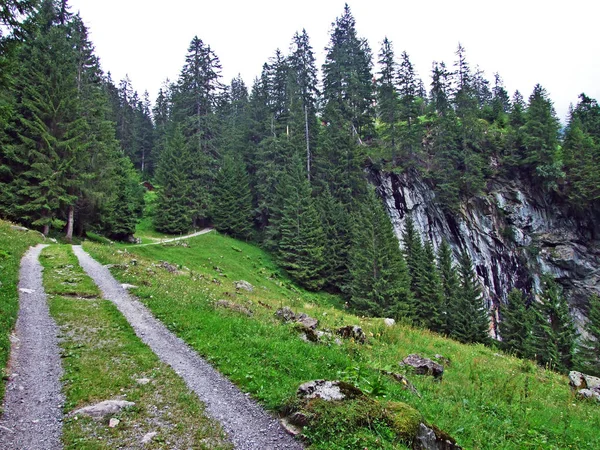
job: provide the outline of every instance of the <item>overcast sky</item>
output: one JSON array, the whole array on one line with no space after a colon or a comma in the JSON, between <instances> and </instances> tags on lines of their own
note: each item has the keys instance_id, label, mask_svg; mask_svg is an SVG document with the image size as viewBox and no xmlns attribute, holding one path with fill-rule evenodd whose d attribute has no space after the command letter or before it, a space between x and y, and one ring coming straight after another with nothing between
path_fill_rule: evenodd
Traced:
<instances>
[{"instance_id":1,"label":"overcast sky","mask_svg":"<svg viewBox=\"0 0 600 450\"><path fill-rule=\"evenodd\" d=\"M565 3L554 0L431 0L427 1L371 0L349 0L359 36L367 38L374 54L378 53L385 35L392 41L397 57L405 49L428 88L432 61L443 61L452 66L458 41L465 47L471 68L478 64L492 83L495 71L500 73L510 94L518 88L527 100L536 82L545 87L554 103L559 117L564 122L570 103L576 103L581 92L600 100L600 39L597 34L600 3L596 0L571 0ZM262 65L279 48L287 54L293 33L306 28L321 67L324 57L324 48L328 43L332 22L343 13L344 0L210 0L178 0L160 1L138 0L70 0L72 12L79 11L88 28L104 70L111 73L116 83L128 73L137 92L148 90L152 102L166 77L175 80L182 67L189 42L195 35L211 46L223 65L223 81L227 84L239 72L250 88L254 78L260 74Z\"/></svg>"}]
</instances>

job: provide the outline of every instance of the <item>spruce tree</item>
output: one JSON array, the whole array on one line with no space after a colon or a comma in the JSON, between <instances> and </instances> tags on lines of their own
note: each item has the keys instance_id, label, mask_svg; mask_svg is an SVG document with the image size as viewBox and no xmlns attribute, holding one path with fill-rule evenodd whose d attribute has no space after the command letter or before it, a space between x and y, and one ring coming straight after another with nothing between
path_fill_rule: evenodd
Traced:
<instances>
[{"instance_id":1,"label":"spruce tree","mask_svg":"<svg viewBox=\"0 0 600 450\"><path fill-rule=\"evenodd\" d=\"M427 241L423 248L422 271L421 276L416 282L418 289L417 293L420 297L418 318L431 330L440 333L444 332L444 293L435 258L435 253L431 242Z\"/></svg>"},{"instance_id":2,"label":"spruce tree","mask_svg":"<svg viewBox=\"0 0 600 450\"><path fill-rule=\"evenodd\" d=\"M325 280L325 288L330 291L337 292L345 291L348 284L349 275L348 264L348 257L351 245L351 241L352 229L350 216L345 206L331 194L329 187L327 185L322 191L318 198L317 205L320 213L322 226L325 239L324 244L324 265L322 273Z\"/></svg>"},{"instance_id":3,"label":"spruce tree","mask_svg":"<svg viewBox=\"0 0 600 450\"><path fill-rule=\"evenodd\" d=\"M192 226L191 212L189 202L189 192L194 188L190 181L188 169L190 162L190 158L182 131L179 126L171 132L171 136L161 154L157 165L155 176L157 184L157 202L154 223L156 230L173 234L188 232Z\"/></svg>"},{"instance_id":4,"label":"spruce tree","mask_svg":"<svg viewBox=\"0 0 600 450\"><path fill-rule=\"evenodd\" d=\"M452 251L448 242L443 239L438 250L438 266L444 297L443 316L443 330L446 335L450 335L455 327L455 323L459 321L462 313L460 309L460 282L456 268L453 263Z\"/></svg>"},{"instance_id":5,"label":"spruce tree","mask_svg":"<svg viewBox=\"0 0 600 450\"><path fill-rule=\"evenodd\" d=\"M527 308L525 300L521 291L517 289L512 289L508 295L507 304L501 308L501 320L499 324L500 335L502 339L501 346L506 352L512 352L517 356L523 358L528 358L533 357L531 345L532 343L532 312Z\"/></svg>"},{"instance_id":6,"label":"spruce tree","mask_svg":"<svg viewBox=\"0 0 600 450\"><path fill-rule=\"evenodd\" d=\"M525 115L523 142L526 154L522 164L529 174L533 176L535 180L547 187L553 189L557 188L557 182L563 175L561 154L559 148L559 138L560 124L556 116L552 103L549 99L546 90L537 83L532 94L531 94Z\"/></svg>"},{"instance_id":7,"label":"spruce tree","mask_svg":"<svg viewBox=\"0 0 600 450\"><path fill-rule=\"evenodd\" d=\"M424 299L421 294L419 281L424 277L424 251L422 242L419 234L414 225L412 217L407 217L402 235L402 242L403 250L411 280L411 291L413 295L413 310L415 319L419 318L420 322L424 325L422 303Z\"/></svg>"},{"instance_id":8,"label":"spruce tree","mask_svg":"<svg viewBox=\"0 0 600 450\"><path fill-rule=\"evenodd\" d=\"M226 155L221 168L216 176L212 218L215 228L220 231L242 239L250 239L253 231L252 216L252 198L246 168L240 156L235 157Z\"/></svg>"},{"instance_id":9,"label":"spruce tree","mask_svg":"<svg viewBox=\"0 0 600 450\"><path fill-rule=\"evenodd\" d=\"M394 162L396 158L396 150L398 143L398 135L397 124L399 113L399 104L398 93L396 87L396 64L392 44L386 37L383 42L378 61L380 68L379 76L376 81L377 93L377 109L379 119L384 126L383 133L383 137L387 142L391 150L391 157Z\"/></svg>"},{"instance_id":10,"label":"spruce tree","mask_svg":"<svg viewBox=\"0 0 600 450\"><path fill-rule=\"evenodd\" d=\"M402 148L402 154L403 158L410 166L416 162L416 156L421 154L420 148L421 136L422 132L418 120L419 111L418 104L424 100L419 97L417 75L408 54L404 51L401 55L401 60L397 74L397 79L399 94L399 107L398 116L403 125L399 131Z\"/></svg>"},{"instance_id":11,"label":"spruce tree","mask_svg":"<svg viewBox=\"0 0 600 450\"><path fill-rule=\"evenodd\" d=\"M332 31L323 69L323 95L326 105L334 102L341 113L343 119L351 123L352 133L362 140L372 135L374 114L373 108L374 92L372 81L373 77L371 71L372 64L371 57L371 51L366 40L358 37L354 20L349 7L346 3L342 16L336 19Z\"/></svg>"},{"instance_id":12,"label":"spruce tree","mask_svg":"<svg viewBox=\"0 0 600 450\"><path fill-rule=\"evenodd\" d=\"M285 270L296 280L309 289L316 290L322 287L324 283L322 272L324 264L324 248L325 238L321 223L312 195L312 191L306 173L306 168L299 155L295 155L289 172L284 175L285 179L282 184L287 188L283 195L283 204L279 226L279 233L280 237L277 247L277 259Z\"/></svg>"},{"instance_id":13,"label":"spruce tree","mask_svg":"<svg viewBox=\"0 0 600 450\"><path fill-rule=\"evenodd\" d=\"M595 376L600 376L600 298L596 295L592 295L589 300L589 307L585 329L586 335L582 339L576 355L577 368L583 372Z\"/></svg>"},{"instance_id":14,"label":"spruce tree","mask_svg":"<svg viewBox=\"0 0 600 450\"><path fill-rule=\"evenodd\" d=\"M374 188L369 188L355 220L352 237L352 245L349 257L350 278L348 291L351 305L357 310L370 315L412 319L410 292L410 279L405 261L399 248L399 244L395 236L392 225L381 201L376 195Z\"/></svg>"},{"instance_id":15,"label":"spruce tree","mask_svg":"<svg viewBox=\"0 0 600 450\"><path fill-rule=\"evenodd\" d=\"M539 363L550 367L561 372L567 372L573 365L576 333L572 318L570 315L568 305L560 287L554 279L547 275L542 278L542 290L540 294L540 301L536 304L533 329L533 350Z\"/></svg>"},{"instance_id":16,"label":"spruce tree","mask_svg":"<svg viewBox=\"0 0 600 450\"><path fill-rule=\"evenodd\" d=\"M459 269L460 285L459 294L461 310L461 315L450 335L462 342L471 343L485 343L489 342L489 315L485 306L480 286L473 268L472 262L467 252L463 251L460 256L458 271Z\"/></svg>"}]
</instances>

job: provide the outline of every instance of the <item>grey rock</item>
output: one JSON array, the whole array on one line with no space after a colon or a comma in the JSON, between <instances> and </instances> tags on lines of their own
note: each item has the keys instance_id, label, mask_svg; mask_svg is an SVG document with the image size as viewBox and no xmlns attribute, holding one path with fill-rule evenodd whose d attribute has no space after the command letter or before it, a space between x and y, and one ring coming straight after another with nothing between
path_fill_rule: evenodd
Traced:
<instances>
[{"instance_id":1,"label":"grey rock","mask_svg":"<svg viewBox=\"0 0 600 450\"><path fill-rule=\"evenodd\" d=\"M295 437L300 435L302 432L302 428L290 422L289 418L281 418L280 422L285 431L289 434Z\"/></svg>"},{"instance_id":2,"label":"grey rock","mask_svg":"<svg viewBox=\"0 0 600 450\"><path fill-rule=\"evenodd\" d=\"M576 371L571 371L569 374L570 385L575 388L590 389L600 389L600 378L592 376Z\"/></svg>"},{"instance_id":3,"label":"grey rock","mask_svg":"<svg viewBox=\"0 0 600 450\"><path fill-rule=\"evenodd\" d=\"M408 217L412 218L416 229L422 238L431 239L436 251L443 239L449 243L456 258L462 252L466 252L472 260L482 287L484 297L494 319L499 319L498 310L504 304L511 289L517 286L533 286L535 291L540 292L542 274L547 273L558 281L563 287L579 330L583 330L589 297L593 294L600 294L600 232L600 223L597 211L588 211L575 219L565 205L551 200L541 190L532 188L526 181L495 179L488 184L488 192L463 202L454 214L449 215L440 207L433 189L416 171L408 171L402 174L385 173L372 170L369 176L382 195L397 236L401 237ZM498 337L497 331L490 326L490 335Z\"/></svg>"},{"instance_id":4,"label":"grey rock","mask_svg":"<svg viewBox=\"0 0 600 450\"><path fill-rule=\"evenodd\" d=\"M155 432L149 432L143 436L140 442L142 444L146 444L151 442L155 436L159 433Z\"/></svg>"},{"instance_id":5,"label":"grey rock","mask_svg":"<svg viewBox=\"0 0 600 450\"><path fill-rule=\"evenodd\" d=\"M288 322L295 321L296 317L296 314L288 307L284 307L279 309L275 312L275 316L281 320L285 322Z\"/></svg>"},{"instance_id":6,"label":"grey rock","mask_svg":"<svg viewBox=\"0 0 600 450\"><path fill-rule=\"evenodd\" d=\"M115 428L119 425L120 421L119 419L114 418L110 418L108 426L110 428Z\"/></svg>"},{"instance_id":7,"label":"grey rock","mask_svg":"<svg viewBox=\"0 0 600 450\"><path fill-rule=\"evenodd\" d=\"M384 320L384 324L388 327L393 327L396 323L394 319L390 318L385 318Z\"/></svg>"},{"instance_id":8,"label":"grey rock","mask_svg":"<svg viewBox=\"0 0 600 450\"><path fill-rule=\"evenodd\" d=\"M361 343L361 344L366 342L366 336L363 331L361 327L357 326L347 326L339 328L335 333L339 335L345 339L352 339L356 342Z\"/></svg>"},{"instance_id":9,"label":"grey rock","mask_svg":"<svg viewBox=\"0 0 600 450\"><path fill-rule=\"evenodd\" d=\"M249 282L243 280L239 280L234 283L237 290L245 290L249 292L253 292L254 288Z\"/></svg>"},{"instance_id":10,"label":"grey rock","mask_svg":"<svg viewBox=\"0 0 600 450\"><path fill-rule=\"evenodd\" d=\"M175 274L179 273L178 267L165 261L160 261L158 266L166 270L171 273Z\"/></svg>"},{"instance_id":11,"label":"grey rock","mask_svg":"<svg viewBox=\"0 0 600 450\"><path fill-rule=\"evenodd\" d=\"M404 358L399 365L413 367L415 374L422 375L430 375L436 378L442 378L444 370L443 366L429 359L416 354L411 354Z\"/></svg>"},{"instance_id":12,"label":"grey rock","mask_svg":"<svg viewBox=\"0 0 600 450\"><path fill-rule=\"evenodd\" d=\"M138 286L130 284L124 283L120 286L122 286L122 288L127 290L130 289L134 289L138 287Z\"/></svg>"},{"instance_id":13,"label":"grey rock","mask_svg":"<svg viewBox=\"0 0 600 450\"><path fill-rule=\"evenodd\" d=\"M581 389L577 391L577 396L581 398L588 399L594 398L595 399L600 402L600 391L595 389Z\"/></svg>"},{"instance_id":14,"label":"grey rock","mask_svg":"<svg viewBox=\"0 0 600 450\"><path fill-rule=\"evenodd\" d=\"M318 398L327 401L339 401L359 397L364 395L359 389L349 384L342 381L314 380L300 385L297 391L297 394L300 399L307 400Z\"/></svg>"},{"instance_id":15,"label":"grey rock","mask_svg":"<svg viewBox=\"0 0 600 450\"><path fill-rule=\"evenodd\" d=\"M107 400L96 404L81 408L70 413L71 416L77 416L82 415L91 417L95 419L102 419L105 417L116 414L129 407L135 406L136 403L122 400Z\"/></svg>"},{"instance_id":16,"label":"grey rock","mask_svg":"<svg viewBox=\"0 0 600 450\"><path fill-rule=\"evenodd\" d=\"M140 385L146 385L150 383L152 381L148 378L138 378L140 379L136 379L136 383Z\"/></svg>"},{"instance_id":17,"label":"grey rock","mask_svg":"<svg viewBox=\"0 0 600 450\"><path fill-rule=\"evenodd\" d=\"M421 450L459 450L462 448L457 445L454 439L423 423L421 423L417 434L413 448Z\"/></svg>"},{"instance_id":18,"label":"grey rock","mask_svg":"<svg viewBox=\"0 0 600 450\"><path fill-rule=\"evenodd\" d=\"M12 231L13 230L18 231L25 232L29 231L29 229L25 227L16 225L13 225L10 227Z\"/></svg>"},{"instance_id":19,"label":"grey rock","mask_svg":"<svg viewBox=\"0 0 600 450\"><path fill-rule=\"evenodd\" d=\"M311 317L303 313L296 317L295 321L303 325L308 328L310 328L314 330L317 328L318 324L318 320Z\"/></svg>"}]
</instances>

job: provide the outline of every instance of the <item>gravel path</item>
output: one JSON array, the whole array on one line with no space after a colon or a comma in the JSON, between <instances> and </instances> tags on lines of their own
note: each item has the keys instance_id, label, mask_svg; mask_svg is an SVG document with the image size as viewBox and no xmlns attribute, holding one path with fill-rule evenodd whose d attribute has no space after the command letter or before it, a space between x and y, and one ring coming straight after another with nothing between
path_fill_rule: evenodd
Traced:
<instances>
[{"instance_id":1,"label":"gravel path","mask_svg":"<svg viewBox=\"0 0 600 450\"><path fill-rule=\"evenodd\" d=\"M160 239L155 242L143 244L137 244L136 247L146 246L153 245L160 245L160 244L172 242L186 239L195 237L200 235L205 234L213 230L212 228L206 228L204 229L199 231L188 235L182 236L175 238L164 239Z\"/></svg>"},{"instance_id":2,"label":"gravel path","mask_svg":"<svg viewBox=\"0 0 600 450\"><path fill-rule=\"evenodd\" d=\"M62 373L57 335L59 330L50 315L42 283L42 267L37 258L45 245L39 245L27 251L21 262L19 288L19 311L8 370L10 375L4 401L4 413L0 420L0 447L4 450L22 449L51 450L63 448L60 440L62 429L62 406L64 398L61 392L60 378Z\"/></svg>"},{"instance_id":3,"label":"gravel path","mask_svg":"<svg viewBox=\"0 0 600 450\"><path fill-rule=\"evenodd\" d=\"M92 258L79 246L73 246L74 253L78 257L82 267L100 288L105 298L113 302L133 327L136 333L158 356L161 360L173 368L206 405L207 411L210 416L221 422L235 448L240 450L303 449L302 445L284 431L277 420L269 415L259 406L222 375L201 358L180 339L170 332L161 322L154 318L149 310L136 299L128 294L118 281L114 279L108 270Z\"/></svg>"}]
</instances>

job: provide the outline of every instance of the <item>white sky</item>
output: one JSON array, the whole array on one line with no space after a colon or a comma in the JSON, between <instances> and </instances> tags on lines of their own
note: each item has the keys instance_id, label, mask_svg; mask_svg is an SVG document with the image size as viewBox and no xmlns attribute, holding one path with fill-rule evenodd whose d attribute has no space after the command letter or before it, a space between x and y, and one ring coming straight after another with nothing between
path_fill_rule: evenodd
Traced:
<instances>
[{"instance_id":1,"label":"white sky","mask_svg":"<svg viewBox=\"0 0 600 450\"><path fill-rule=\"evenodd\" d=\"M369 0L350 0L349 4L355 19L359 36L367 38L375 56L379 51L381 42L386 35L392 41L397 57L405 49L428 88L432 61L445 61L448 66L453 66L458 41L466 48L468 61L473 69L478 64L492 84L494 72L500 72L510 96L518 88L527 100L536 83L542 84L550 94L560 119L564 122L570 102L575 104L581 91L600 101L600 40L597 27L600 5L597 0L572 0L565 2L554 0L431 0L427 1ZM70 0L72 12L80 12L106 72L110 71L116 83L128 73L138 93L148 89L152 102L165 78L176 79L183 64L188 45L195 35L211 46L223 65L223 82L228 85L232 77L240 73L250 89L253 79L259 75L263 64L279 48L287 54L293 33L306 28L321 67L324 57L324 47L328 44L331 24L343 12L344 0L170 0Z\"/></svg>"}]
</instances>

